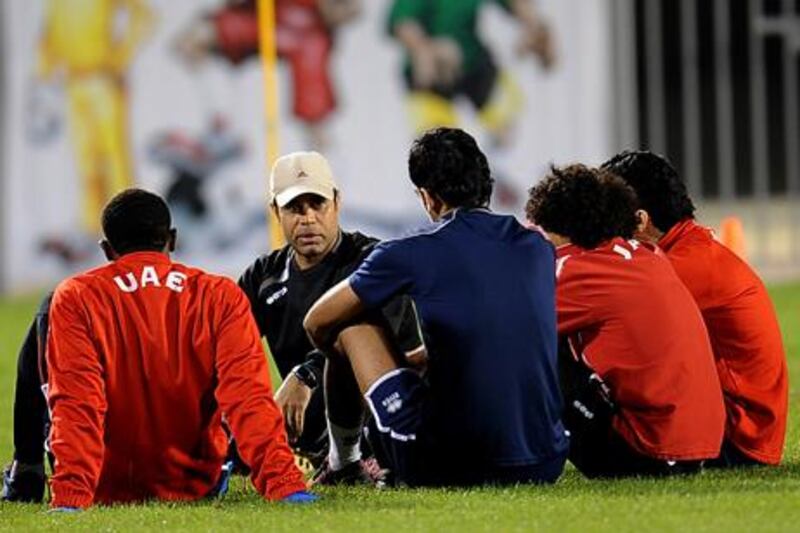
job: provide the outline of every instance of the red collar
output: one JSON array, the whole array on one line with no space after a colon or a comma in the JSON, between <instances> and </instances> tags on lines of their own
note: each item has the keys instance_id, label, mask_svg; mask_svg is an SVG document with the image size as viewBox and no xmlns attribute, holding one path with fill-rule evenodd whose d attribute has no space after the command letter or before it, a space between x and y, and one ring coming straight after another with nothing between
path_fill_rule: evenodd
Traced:
<instances>
[{"instance_id":1,"label":"red collar","mask_svg":"<svg viewBox=\"0 0 800 533\"><path fill-rule=\"evenodd\" d=\"M137 252L126 253L115 260L116 263L144 263L165 264L171 262L170 256L166 253L153 251L141 251Z\"/></svg>"},{"instance_id":2,"label":"red collar","mask_svg":"<svg viewBox=\"0 0 800 533\"><path fill-rule=\"evenodd\" d=\"M688 218L676 224L658 240L658 245L664 252L668 252L672 247L686 235L699 228L703 228L694 219Z\"/></svg>"},{"instance_id":3,"label":"red collar","mask_svg":"<svg viewBox=\"0 0 800 533\"><path fill-rule=\"evenodd\" d=\"M579 255L587 252L591 252L597 250L601 250L612 247L616 244L623 244L627 241L620 237L615 237L603 242L594 248L588 250L572 243L564 244L556 248L556 256L559 258L570 255Z\"/></svg>"},{"instance_id":4,"label":"red collar","mask_svg":"<svg viewBox=\"0 0 800 533\"><path fill-rule=\"evenodd\" d=\"M584 252L583 248L571 243L567 243L556 247L556 257L560 258L571 255L575 255L580 254Z\"/></svg>"}]
</instances>

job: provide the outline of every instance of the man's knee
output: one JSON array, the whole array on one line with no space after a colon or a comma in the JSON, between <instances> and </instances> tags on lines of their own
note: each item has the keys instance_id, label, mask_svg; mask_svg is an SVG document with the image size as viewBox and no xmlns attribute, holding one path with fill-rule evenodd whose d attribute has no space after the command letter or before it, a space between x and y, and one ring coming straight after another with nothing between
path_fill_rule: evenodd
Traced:
<instances>
[{"instance_id":1,"label":"man's knee","mask_svg":"<svg viewBox=\"0 0 800 533\"><path fill-rule=\"evenodd\" d=\"M347 327L339 334L336 345L340 347L337 351L342 354L350 364L361 391L365 392L377 379L391 371L404 366L403 357L388 329L378 321L373 322L364 322Z\"/></svg>"},{"instance_id":2,"label":"man's knee","mask_svg":"<svg viewBox=\"0 0 800 533\"><path fill-rule=\"evenodd\" d=\"M331 350L326 351L326 356L348 358L350 353L356 353L359 348L376 336L376 332L370 330L381 327L370 320L351 324L339 331L334 341Z\"/></svg>"},{"instance_id":3,"label":"man's knee","mask_svg":"<svg viewBox=\"0 0 800 533\"><path fill-rule=\"evenodd\" d=\"M352 361L364 357L372 359L378 354L387 356L392 360L395 366L405 366L402 362L402 351L399 347L398 341L386 321L380 318L369 317L342 330L337 337L335 345L338 352Z\"/></svg>"},{"instance_id":4,"label":"man's knee","mask_svg":"<svg viewBox=\"0 0 800 533\"><path fill-rule=\"evenodd\" d=\"M325 354L330 357L330 356L338 358L347 358L347 355L345 351L343 342L341 336L341 332L337 337L333 345L332 349L329 353Z\"/></svg>"}]
</instances>

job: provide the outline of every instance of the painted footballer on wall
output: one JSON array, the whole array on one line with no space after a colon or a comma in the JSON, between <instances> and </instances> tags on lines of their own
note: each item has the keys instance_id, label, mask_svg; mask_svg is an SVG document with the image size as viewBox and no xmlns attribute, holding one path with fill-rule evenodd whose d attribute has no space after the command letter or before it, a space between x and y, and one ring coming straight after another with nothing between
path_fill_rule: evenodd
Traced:
<instances>
[{"instance_id":1,"label":"painted footballer on wall","mask_svg":"<svg viewBox=\"0 0 800 533\"><path fill-rule=\"evenodd\" d=\"M211 270L236 274L270 246L267 223L267 144L277 141L280 153L316 148L329 160L344 199L341 226L383 238L399 236L425 222L407 182L406 154L412 139L426 127L456 124L471 132L488 155L497 185L492 208L522 216L521 191L552 161L601 161L610 151L611 72L602 65L612 43L599 6L575 0L29 0L7 0L0 22L8 50L2 57L2 110L3 237L0 241L2 285L15 292L46 287L101 260L97 249L99 209L116 191L134 184L167 197L181 230L177 258ZM276 122L267 123L260 43L259 1L274 9L277 82Z\"/></svg>"}]
</instances>

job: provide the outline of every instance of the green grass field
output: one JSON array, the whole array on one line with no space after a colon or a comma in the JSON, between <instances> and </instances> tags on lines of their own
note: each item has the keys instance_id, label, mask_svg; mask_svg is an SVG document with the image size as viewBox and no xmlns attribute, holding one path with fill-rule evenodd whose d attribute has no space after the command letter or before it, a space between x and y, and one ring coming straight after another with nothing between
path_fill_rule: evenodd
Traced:
<instances>
[{"instance_id":1,"label":"green grass field","mask_svg":"<svg viewBox=\"0 0 800 533\"><path fill-rule=\"evenodd\" d=\"M47 515L45 506L0 504L0 531L58 530L66 528L96 531L261 530L265 531L370 530L546 530L555 531L640 530L709 531L800 531L800 417L797 385L800 381L800 284L775 286L771 291L782 325L791 372L790 419L784 465L779 468L720 472L705 472L692 478L661 480L644 479L609 482L587 481L570 468L556 486L469 490L404 490L330 489L322 491L324 499L316 505L300 507L266 503L258 497L243 478L235 478L230 495L222 502L174 505L157 504L96 509L77 515ZM0 301L0 460L9 459L12 451L11 410L17 349L36 304L35 298Z\"/></svg>"}]
</instances>

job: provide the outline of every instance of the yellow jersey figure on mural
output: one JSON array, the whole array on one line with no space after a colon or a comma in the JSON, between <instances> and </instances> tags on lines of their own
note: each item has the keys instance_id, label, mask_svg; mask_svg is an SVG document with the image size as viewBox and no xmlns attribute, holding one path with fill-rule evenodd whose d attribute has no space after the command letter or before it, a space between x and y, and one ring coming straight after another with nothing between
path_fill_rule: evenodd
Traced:
<instances>
[{"instance_id":1,"label":"yellow jersey figure on mural","mask_svg":"<svg viewBox=\"0 0 800 533\"><path fill-rule=\"evenodd\" d=\"M67 103L66 114L80 180L81 194L81 229L93 237L99 234L100 213L103 207L114 194L132 185L133 177L128 134L126 73L139 45L149 34L153 24L153 16L145 0L46 0L43 27L38 49L39 57L37 77L40 81L63 81ZM71 259L68 250L56 250L66 259Z\"/></svg>"}]
</instances>

